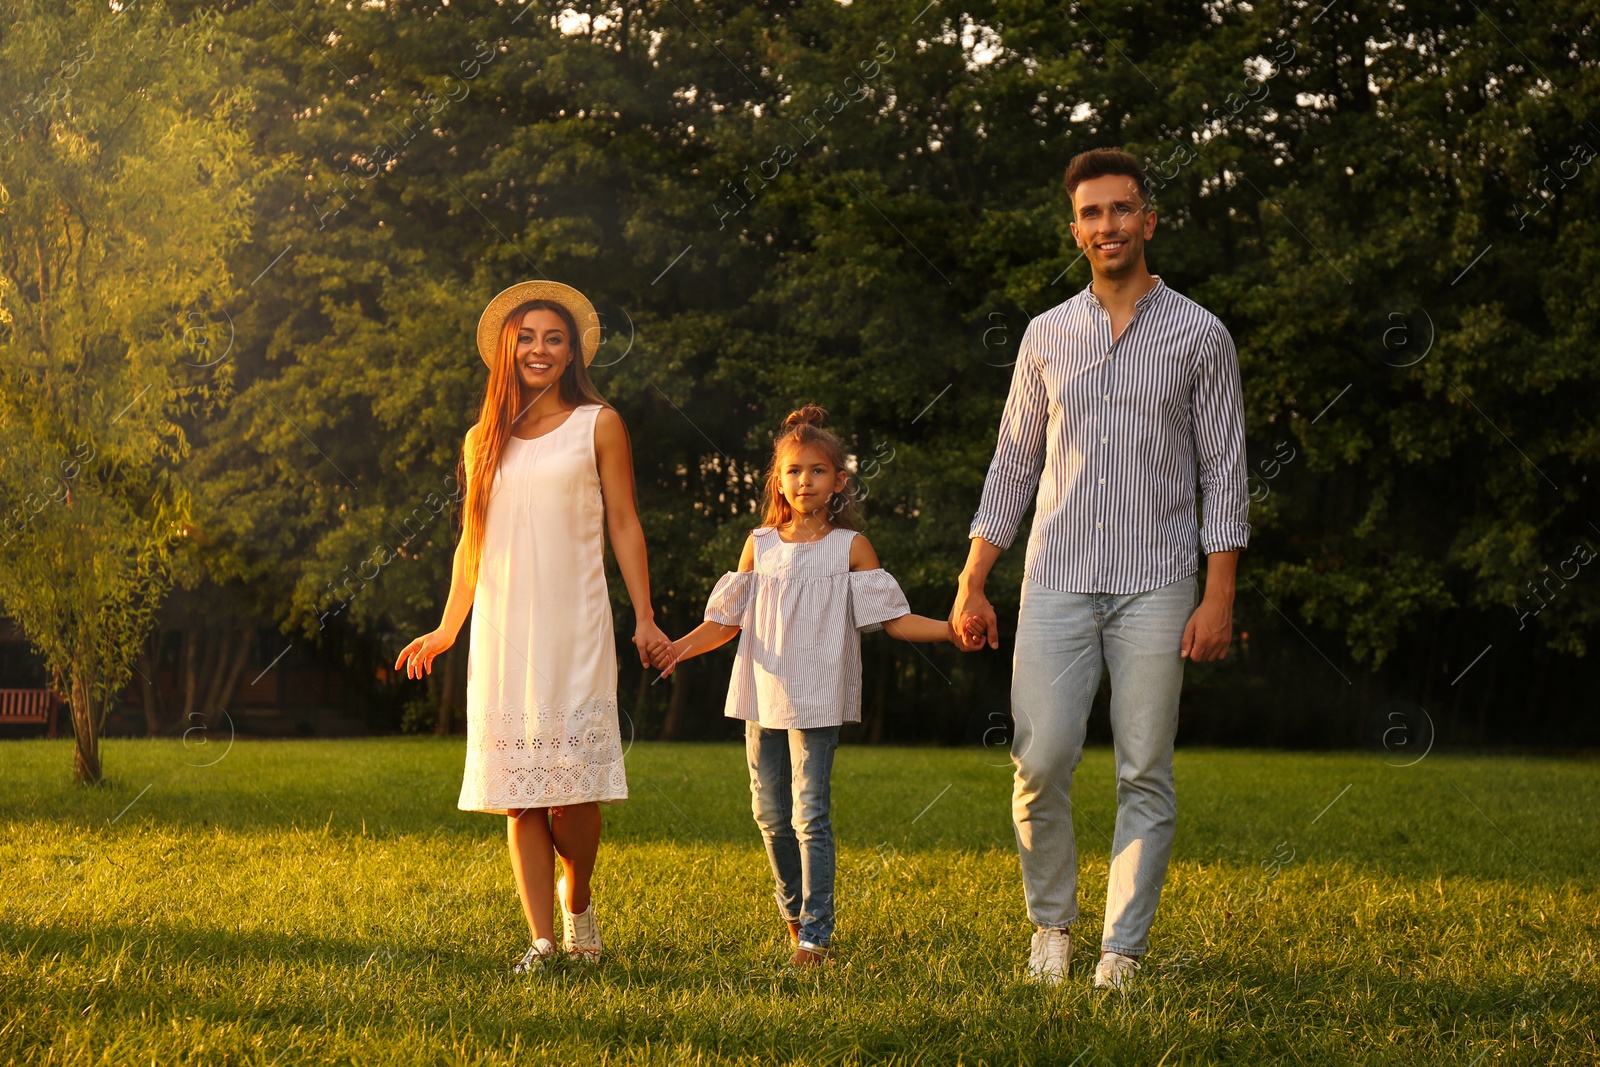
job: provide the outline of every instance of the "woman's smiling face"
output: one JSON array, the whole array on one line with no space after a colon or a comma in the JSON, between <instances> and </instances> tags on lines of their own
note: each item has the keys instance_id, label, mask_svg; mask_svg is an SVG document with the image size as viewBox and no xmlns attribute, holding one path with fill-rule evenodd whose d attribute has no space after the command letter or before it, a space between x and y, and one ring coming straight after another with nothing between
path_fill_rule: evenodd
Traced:
<instances>
[{"instance_id":1,"label":"woman's smiling face","mask_svg":"<svg viewBox=\"0 0 1600 1067\"><path fill-rule=\"evenodd\" d=\"M556 385L574 356L571 336L561 316L549 308L536 308L525 313L520 325L515 359L519 380L524 389L539 392Z\"/></svg>"}]
</instances>

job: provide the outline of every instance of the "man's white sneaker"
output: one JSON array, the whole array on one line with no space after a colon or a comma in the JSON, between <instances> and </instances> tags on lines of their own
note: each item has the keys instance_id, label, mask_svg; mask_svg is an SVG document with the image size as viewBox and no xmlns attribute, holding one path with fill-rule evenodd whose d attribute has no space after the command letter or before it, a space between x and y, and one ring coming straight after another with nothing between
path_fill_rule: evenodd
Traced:
<instances>
[{"instance_id":1,"label":"man's white sneaker","mask_svg":"<svg viewBox=\"0 0 1600 1067\"><path fill-rule=\"evenodd\" d=\"M1029 978L1053 985L1059 984L1066 979L1071 959L1071 947L1070 932L1065 929L1049 929L1036 931L1032 938L1030 957L1027 971Z\"/></svg>"},{"instance_id":2,"label":"man's white sneaker","mask_svg":"<svg viewBox=\"0 0 1600 1067\"><path fill-rule=\"evenodd\" d=\"M602 945L595 918L592 897L590 905L584 912L574 914L568 910L565 878L563 874L557 883L557 900L560 906L564 922L564 950L570 955L591 963L599 962Z\"/></svg>"},{"instance_id":3,"label":"man's white sneaker","mask_svg":"<svg viewBox=\"0 0 1600 1067\"><path fill-rule=\"evenodd\" d=\"M547 963L555 959L559 953L556 947L549 939L540 938L531 946L526 951L519 961L512 966L513 974L526 974L542 970L546 967Z\"/></svg>"},{"instance_id":4,"label":"man's white sneaker","mask_svg":"<svg viewBox=\"0 0 1600 1067\"><path fill-rule=\"evenodd\" d=\"M1123 990L1131 980L1133 975L1141 968L1137 958L1110 951L1103 954L1096 966L1093 982L1094 988Z\"/></svg>"}]
</instances>

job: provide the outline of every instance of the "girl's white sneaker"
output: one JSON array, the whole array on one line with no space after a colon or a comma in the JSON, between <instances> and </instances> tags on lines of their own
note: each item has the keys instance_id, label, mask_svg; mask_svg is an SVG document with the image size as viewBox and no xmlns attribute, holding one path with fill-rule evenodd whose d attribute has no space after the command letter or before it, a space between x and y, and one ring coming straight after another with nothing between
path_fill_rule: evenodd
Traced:
<instances>
[{"instance_id":1,"label":"girl's white sneaker","mask_svg":"<svg viewBox=\"0 0 1600 1067\"><path fill-rule=\"evenodd\" d=\"M1103 954L1097 964L1093 981L1094 988L1122 990L1128 984L1134 973L1140 969L1140 964L1136 958L1111 951Z\"/></svg>"},{"instance_id":2,"label":"girl's white sneaker","mask_svg":"<svg viewBox=\"0 0 1600 1067\"><path fill-rule=\"evenodd\" d=\"M553 960L557 955L557 948L548 938L539 938L526 951L512 969L514 974L527 974L544 969L549 961Z\"/></svg>"},{"instance_id":3,"label":"girl's white sneaker","mask_svg":"<svg viewBox=\"0 0 1600 1067\"><path fill-rule=\"evenodd\" d=\"M590 905L584 912L575 914L568 910L565 877L563 873L557 883L557 900L560 905L564 923L564 950L569 954L590 963L598 963L601 954L602 944L594 914L592 895Z\"/></svg>"}]
</instances>

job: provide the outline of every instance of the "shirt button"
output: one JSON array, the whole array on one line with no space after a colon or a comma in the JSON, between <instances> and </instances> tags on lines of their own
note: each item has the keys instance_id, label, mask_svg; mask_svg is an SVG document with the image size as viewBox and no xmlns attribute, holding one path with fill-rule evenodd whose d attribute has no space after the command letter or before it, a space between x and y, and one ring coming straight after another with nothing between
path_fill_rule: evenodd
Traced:
<instances>
[{"instance_id":1,"label":"shirt button","mask_svg":"<svg viewBox=\"0 0 1600 1067\"><path fill-rule=\"evenodd\" d=\"M1108 438L1106 437L1102 437L1101 439L1101 443L1106 443L1108 442Z\"/></svg>"},{"instance_id":2,"label":"shirt button","mask_svg":"<svg viewBox=\"0 0 1600 1067\"><path fill-rule=\"evenodd\" d=\"M1103 477L1102 476L1099 480L1099 484L1104 485L1106 481L1107 480Z\"/></svg>"},{"instance_id":3,"label":"shirt button","mask_svg":"<svg viewBox=\"0 0 1600 1067\"><path fill-rule=\"evenodd\" d=\"M1101 522L1097 522L1096 524L1097 528L1098 529L1102 528L1103 524Z\"/></svg>"},{"instance_id":4,"label":"shirt button","mask_svg":"<svg viewBox=\"0 0 1600 1067\"><path fill-rule=\"evenodd\" d=\"M1105 394L1104 399L1105 401L1109 402L1109 394Z\"/></svg>"}]
</instances>

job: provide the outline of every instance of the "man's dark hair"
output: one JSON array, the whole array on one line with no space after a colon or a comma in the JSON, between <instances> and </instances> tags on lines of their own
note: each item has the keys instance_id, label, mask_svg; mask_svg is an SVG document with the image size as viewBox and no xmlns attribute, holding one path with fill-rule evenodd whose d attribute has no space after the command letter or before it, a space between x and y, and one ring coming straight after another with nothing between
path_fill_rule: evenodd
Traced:
<instances>
[{"instance_id":1,"label":"man's dark hair","mask_svg":"<svg viewBox=\"0 0 1600 1067\"><path fill-rule=\"evenodd\" d=\"M1072 158L1065 173L1064 184L1069 197L1073 195L1077 186L1084 181L1109 175L1122 175L1135 179L1142 199L1147 203L1152 199L1150 183L1135 157L1120 148L1096 148L1078 154Z\"/></svg>"}]
</instances>

